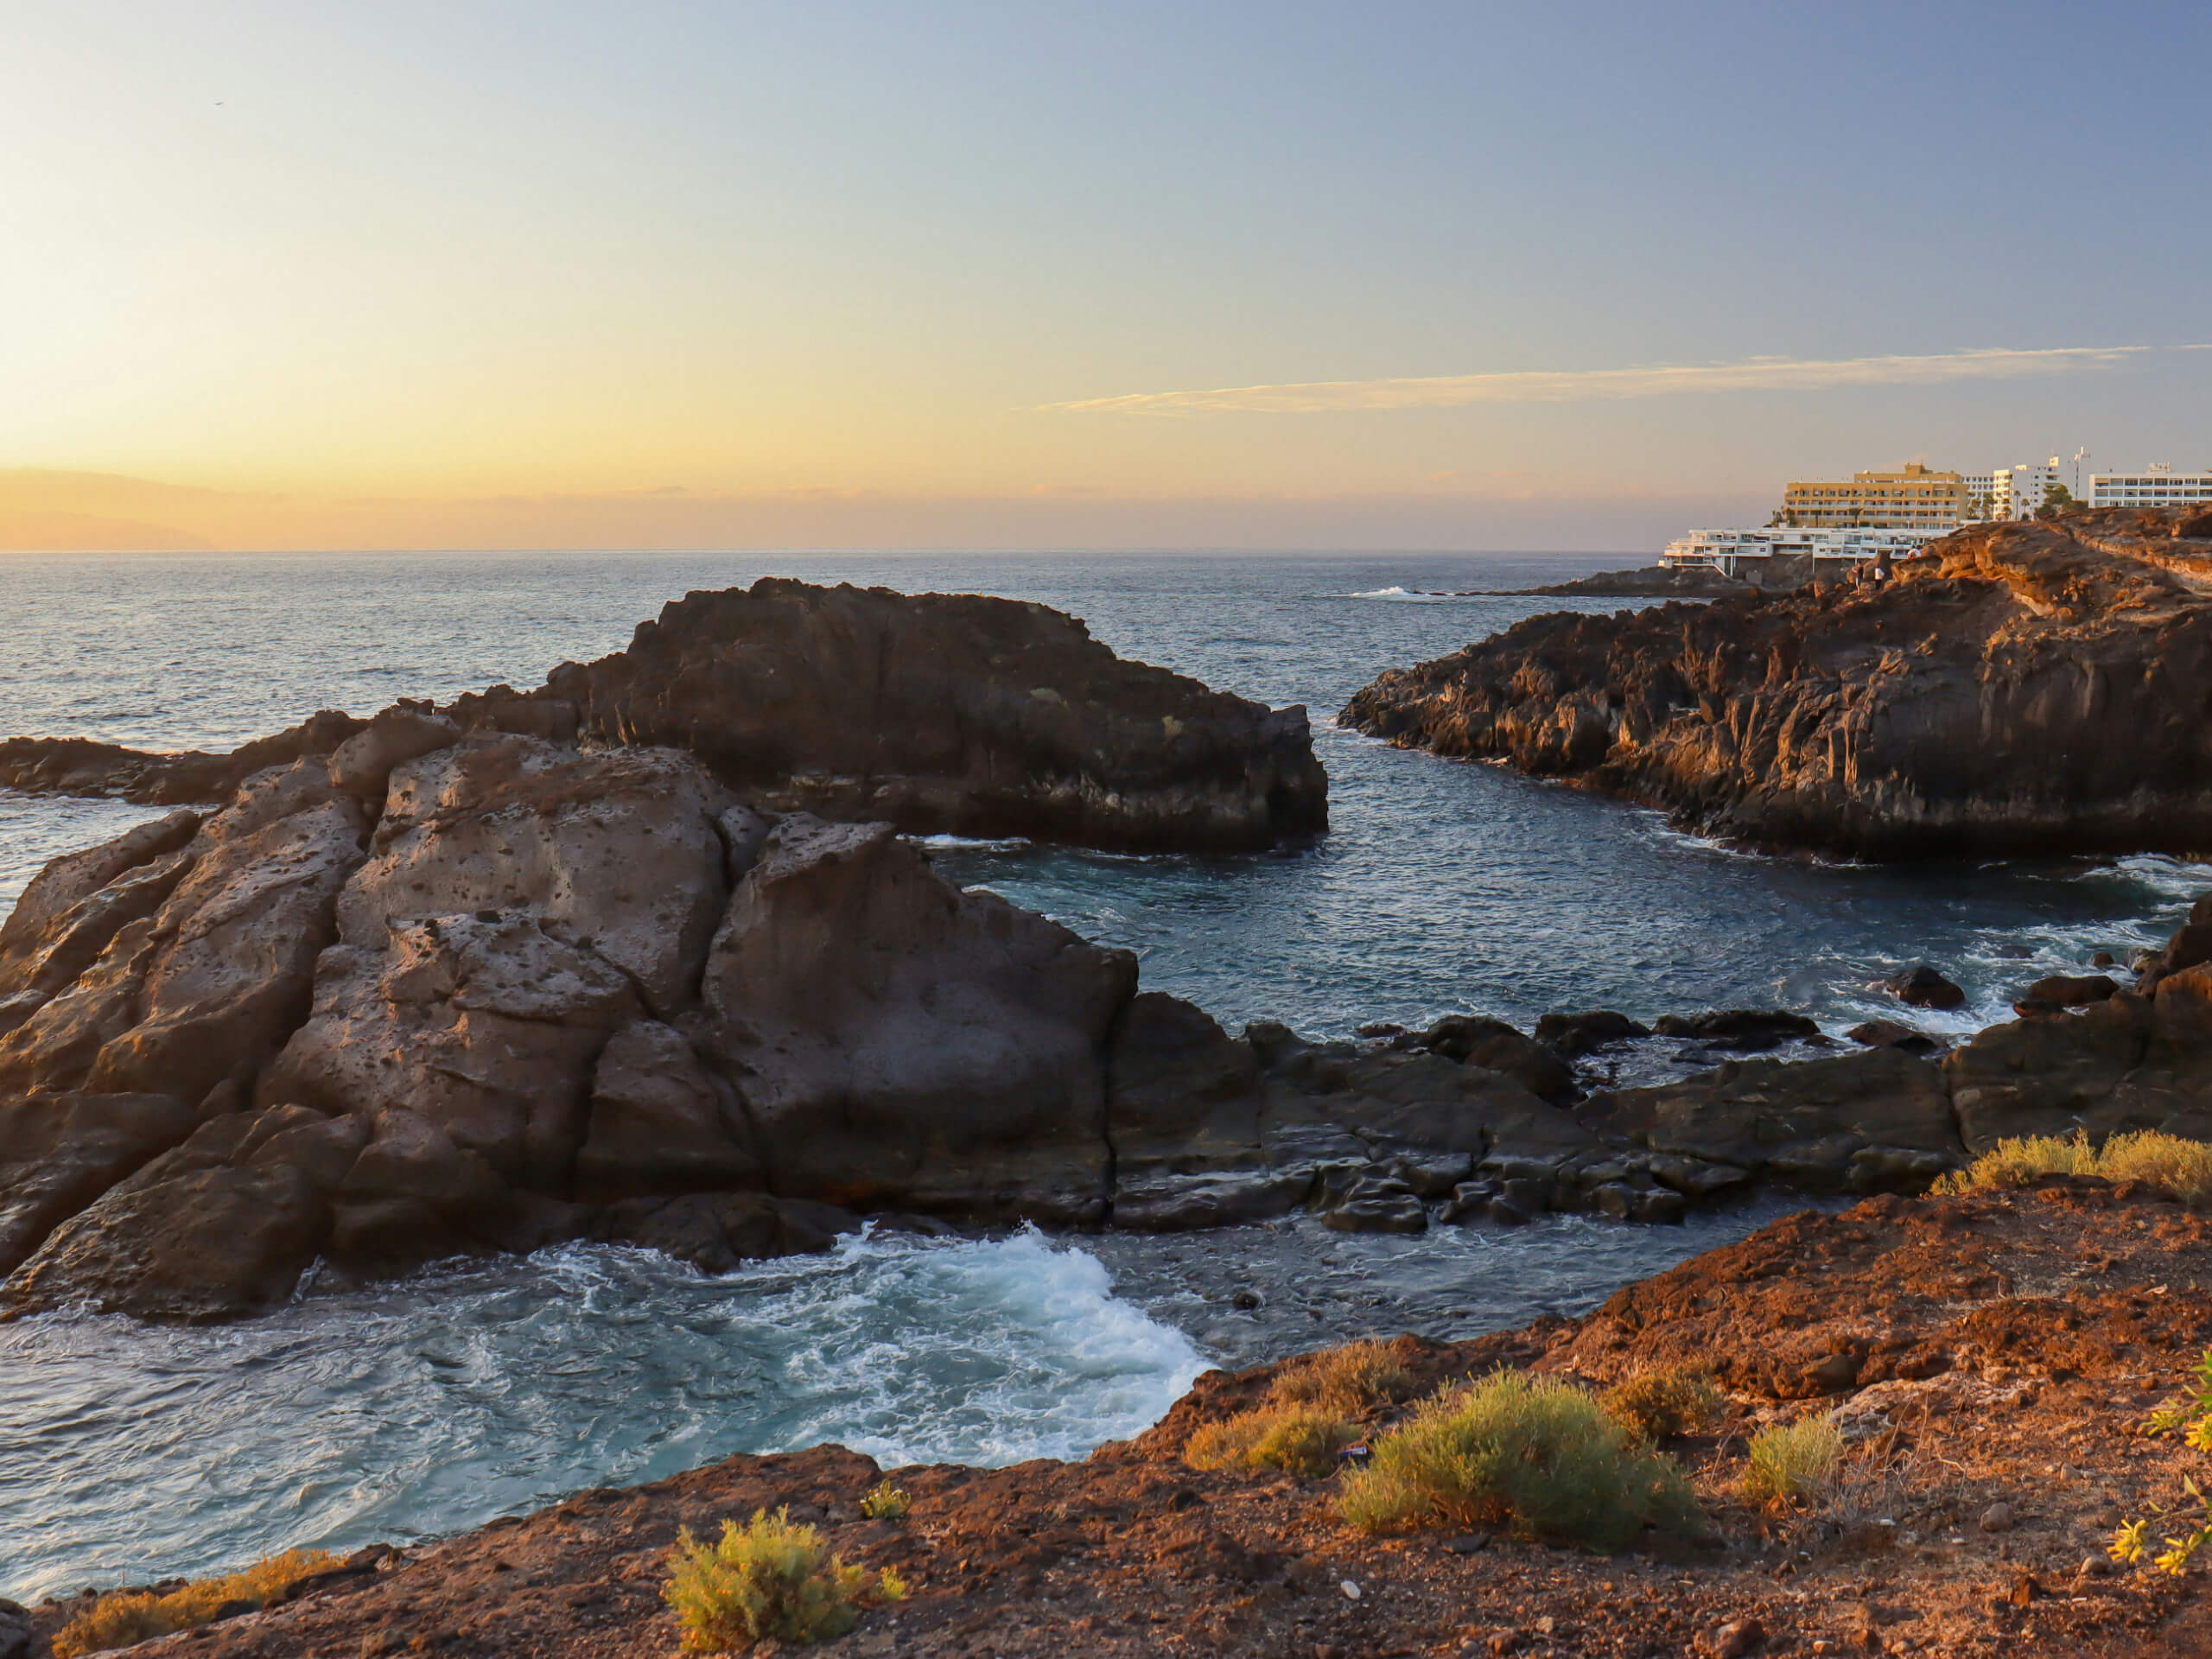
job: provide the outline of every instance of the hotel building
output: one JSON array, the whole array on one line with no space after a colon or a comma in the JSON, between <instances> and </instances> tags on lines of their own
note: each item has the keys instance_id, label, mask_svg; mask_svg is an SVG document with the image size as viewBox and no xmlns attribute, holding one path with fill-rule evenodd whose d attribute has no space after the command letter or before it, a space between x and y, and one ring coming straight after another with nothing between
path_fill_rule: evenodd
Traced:
<instances>
[{"instance_id":1,"label":"hotel building","mask_svg":"<svg viewBox=\"0 0 2212 1659\"><path fill-rule=\"evenodd\" d=\"M2212 469L2196 473L2176 473L2165 464L2154 464L2132 474L2093 474L2089 480L2088 503L2094 506L2142 506L2212 503Z\"/></svg>"},{"instance_id":2,"label":"hotel building","mask_svg":"<svg viewBox=\"0 0 2212 1659\"><path fill-rule=\"evenodd\" d=\"M1849 482L1794 481L1787 486L1782 512L1783 523L1795 526L1911 529L1947 529L1966 517L1966 481L1955 472L1934 472L1920 463L1910 463L1899 472L1859 472Z\"/></svg>"}]
</instances>

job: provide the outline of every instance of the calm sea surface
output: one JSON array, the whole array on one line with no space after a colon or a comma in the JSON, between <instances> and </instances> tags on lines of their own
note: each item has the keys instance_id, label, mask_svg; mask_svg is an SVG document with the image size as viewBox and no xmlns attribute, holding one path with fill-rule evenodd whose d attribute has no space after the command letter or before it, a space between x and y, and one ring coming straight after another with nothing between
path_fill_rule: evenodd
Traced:
<instances>
[{"instance_id":1,"label":"calm sea surface","mask_svg":"<svg viewBox=\"0 0 2212 1659\"><path fill-rule=\"evenodd\" d=\"M1517 586L1643 560L1628 556L1268 557L474 554L214 556L0 555L0 734L73 734L145 747L228 747L332 706L365 715L401 696L444 696L617 649L666 599L772 575L1032 598L1075 613L1115 649L1258 699L1307 704L1332 784L1332 834L1312 849L1245 858L1124 857L1013 845L938 847L939 867L1140 953L1146 985L1192 997L1230 1023L1272 1017L1317 1035L1465 1009L1526 1023L1551 1008L1611 1007L1641 1016L1729 1006L1788 1007L1836 1027L1889 1009L1871 984L1904 963L1934 960L1970 991L1955 1029L1985 1024L2029 978L2161 938L2212 874L2170 859L1964 863L1889 869L1744 855L1670 831L1656 816L1495 768L1398 752L1335 728L1333 712L1380 669L1439 655L1545 608L1613 609L1613 602L1419 597L1421 590ZM1518 1234L1438 1232L1421 1240L1344 1238L1297 1224L1190 1239L855 1243L836 1256L707 1279L640 1253L569 1250L360 1292L314 1292L275 1318L224 1331L154 1331L112 1319L57 1318L0 1329L0 1594L211 1567L285 1544L435 1535L579 1487L664 1474L724 1452L840 1439L888 1459L1071 1454L1150 1422L1201 1368L1376 1330L1459 1335L1591 1305L1616 1286L1756 1224L1749 1213L1669 1230L1560 1219ZM127 827L144 808L0 794L0 914L44 860Z\"/></svg>"}]
</instances>

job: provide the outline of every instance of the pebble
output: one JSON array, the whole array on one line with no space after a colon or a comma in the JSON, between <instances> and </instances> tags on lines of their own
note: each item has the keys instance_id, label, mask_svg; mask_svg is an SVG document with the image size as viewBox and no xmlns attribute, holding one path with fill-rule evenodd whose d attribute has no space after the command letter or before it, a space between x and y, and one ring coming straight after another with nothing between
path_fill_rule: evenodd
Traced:
<instances>
[{"instance_id":1,"label":"pebble","mask_svg":"<svg viewBox=\"0 0 2212 1659\"><path fill-rule=\"evenodd\" d=\"M2014 1511L2008 1503L2000 1501L1990 1506L1980 1516L1979 1525L1983 1533L1999 1534L2011 1531L2015 1524Z\"/></svg>"},{"instance_id":2,"label":"pebble","mask_svg":"<svg viewBox=\"0 0 2212 1659\"><path fill-rule=\"evenodd\" d=\"M1478 1553L1486 1548L1490 1541L1489 1535L1482 1534L1466 1534L1450 1538L1444 1542L1443 1548L1449 1553L1463 1555Z\"/></svg>"},{"instance_id":3,"label":"pebble","mask_svg":"<svg viewBox=\"0 0 2212 1659\"><path fill-rule=\"evenodd\" d=\"M1766 1641L1766 1633L1761 1622L1754 1616L1747 1616L1742 1618L1724 1623L1713 1630L1707 1645L1714 1659L1742 1659L1758 1650Z\"/></svg>"},{"instance_id":4,"label":"pebble","mask_svg":"<svg viewBox=\"0 0 2212 1659\"><path fill-rule=\"evenodd\" d=\"M1344 1596L1349 1599L1355 1601L1360 1599L1362 1593L1361 1586L1354 1580L1347 1580L1341 1582L1340 1588Z\"/></svg>"}]
</instances>

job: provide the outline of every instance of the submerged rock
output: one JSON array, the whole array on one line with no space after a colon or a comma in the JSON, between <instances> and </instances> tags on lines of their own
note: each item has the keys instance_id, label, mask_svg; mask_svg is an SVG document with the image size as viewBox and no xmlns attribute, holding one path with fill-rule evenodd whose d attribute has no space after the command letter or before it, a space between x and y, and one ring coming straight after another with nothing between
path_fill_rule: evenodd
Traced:
<instances>
[{"instance_id":1,"label":"submerged rock","mask_svg":"<svg viewBox=\"0 0 2212 1659\"><path fill-rule=\"evenodd\" d=\"M2211 541L2176 536L2180 515L2164 510L2097 510L2050 522L1973 524L1936 543L1885 584L1825 584L1783 595L1668 605L1633 613L1540 615L1450 657L1383 675L1352 698L1342 718L1368 734L1446 755L1503 759L1535 775L1567 778L1663 809L1704 833L1871 858L2202 851L2212 847L2212 729L2201 717L2201 687L2212 670Z\"/></svg>"}]
</instances>

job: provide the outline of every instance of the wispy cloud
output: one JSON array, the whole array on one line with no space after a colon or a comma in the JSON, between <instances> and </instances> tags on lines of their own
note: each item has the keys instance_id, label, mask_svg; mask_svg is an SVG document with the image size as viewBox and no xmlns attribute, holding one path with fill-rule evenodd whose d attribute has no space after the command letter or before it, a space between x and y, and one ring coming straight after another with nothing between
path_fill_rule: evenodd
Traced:
<instances>
[{"instance_id":1,"label":"wispy cloud","mask_svg":"<svg viewBox=\"0 0 2212 1659\"><path fill-rule=\"evenodd\" d=\"M2124 346L1977 349L1936 355L1895 355L1823 360L1766 357L1731 363L1572 371L1544 371L1282 384L1192 391L1138 393L1045 405L1052 411L1161 414L1323 413L1450 407L1476 404L1630 399L1685 394L1753 391L1816 391L1862 386L1933 385L1962 380L2012 378L2107 367L2152 351L2212 351L2212 346L2190 345L2173 347Z\"/></svg>"}]
</instances>

